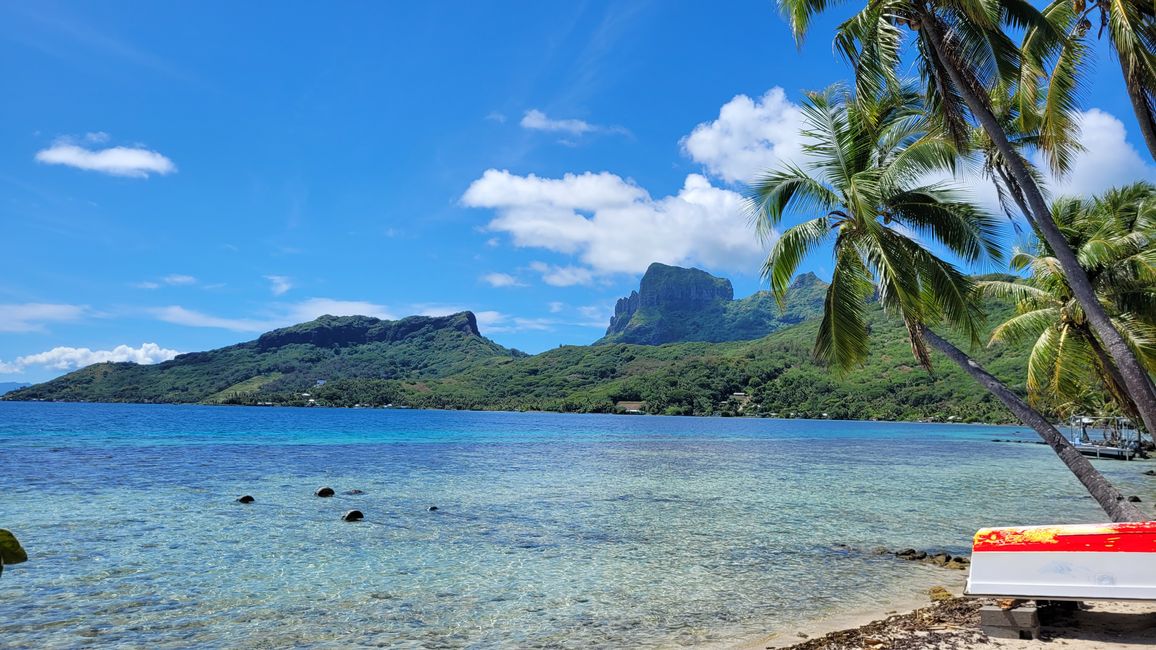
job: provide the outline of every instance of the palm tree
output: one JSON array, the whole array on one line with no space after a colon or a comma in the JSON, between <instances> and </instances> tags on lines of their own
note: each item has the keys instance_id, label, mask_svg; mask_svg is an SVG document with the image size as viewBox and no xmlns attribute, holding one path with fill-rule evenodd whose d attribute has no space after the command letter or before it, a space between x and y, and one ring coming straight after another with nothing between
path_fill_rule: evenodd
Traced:
<instances>
[{"instance_id":1,"label":"palm tree","mask_svg":"<svg viewBox=\"0 0 1156 650\"><path fill-rule=\"evenodd\" d=\"M1123 412L1136 419L1139 412L1124 387L1120 373L1087 323L1081 306L1074 300L1071 289L1045 243L1037 242L1033 249L1015 254L1011 264L1016 271L1031 270L1031 275L1024 283L995 281L980 283L981 290L988 294L1010 297L1017 301L1017 315L994 329L991 342L1033 343L1028 368L1027 384L1032 401L1049 400L1057 404L1082 405L1087 395L1103 385ZM1110 191L1095 199L1062 198L1053 203L1052 211L1092 281L1117 330L1123 334L1148 369L1156 371L1156 248L1156 186L1141 183Z\"/></svg>"},{"instance_id":2,"label":"palm tree","mask_svg":"<svg viewBox=\"0 0 1156 650\"><path fill-rule=\"evenodd\" d=\"M1062 17L1044 15L1025 0L943 0L874 0L837 29L836 47L854 67L859 98L872 97L899 87L898 70L902 61L904 27L913 31L927 108L943 121L945 134L960 148L968 146L971 117L984 131L1021 196L1029 221L1050 247L1088 321L1114 362L1148 429L1156 431L1156 392L1146 371L1096 298L1095 289L1053 219L1031 166L1010 141L986 89L1001 83L1016 86L1022 74L1055 66L1073 70L1066 77L1068 92L1047 100L1053 105L1052 116L1070 115L1075 107L1074 96L1078 66L1063 58L1073 40L1056 28ZM777 0L797 40L800 44L814 15L834 4L833 0ZM1032 45L1022 50L1006 35L1005 28L1034 34ZM1042 140L1054 157L1061 156L1066 137L1056 141ZM1056 135L1063 129L1053 128L1042 131Z\"/></svg>"},{"instance_id":3,"label":"palm tree","mask_svg":"<svg viewBox=\"0 0 1156 650\"><path fill-rule=\"evenodd\" d=\"M1099 39L1107 32L1109 46L1121 69L1126 91L1133 108L1140 130L1151 156L1156 160L1156 71L1156 8L1150 0L1099 0L1090 4L1085 0L1055 0L1048 8L1058 6L1071 7L1070 17L1065 26L1080 41L1092 31L1093 25L1089 18L1094 14L1100 24L1096 34Z\"/></svg>"},{"instance_id":4,"label":"palm tree","mask_svg":"<svg viewBox=\"0 0 1156 650\"><path fill-rule=\"evenodd\" d=\"M910 92L856 100L844 91L833 89L809 96L804 106L807 168L789 164L767 174L752 187L750 200L757 227L765 237L790 210L818 215L786 230L775 244L762 270L779 302L784 301L790 280L804 257L831 242L835 263L814 348L817 358L843 369L862 363L870 346L865 314L875 295L886 311L904 319L914 356L926 369L932 367L928 345L941 351L984 385L1028 425L1037 430L1115 521L1143 519L1141 514L1037 412L929 326L944 323L977 343L983 318L971 278L927 249L916 237L927 237L963 260L1000 259L997 220L962 199L949 185L922 183L928 175L951 168L955 159L953 147L930 125L918 96Z\"/></svg>"}]
</instances>

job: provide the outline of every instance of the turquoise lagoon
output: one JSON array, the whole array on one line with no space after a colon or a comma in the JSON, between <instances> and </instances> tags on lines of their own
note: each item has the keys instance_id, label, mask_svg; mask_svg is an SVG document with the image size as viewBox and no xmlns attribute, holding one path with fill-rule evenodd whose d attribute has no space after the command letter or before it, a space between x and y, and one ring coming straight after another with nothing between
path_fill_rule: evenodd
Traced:
<instances>
[{"instance_id":1,"label":"turquoise lagoon","mask_svg":"<svg viewBox=\"0 0 1156 650\"><path fill-rule=\"evenodd\" d=\"M875 546L966 550L974 530L985 525L1102 521L1104 516L1046 446L992 442L992 438L1034 439L1025 428L899 423L455 412L34 403L0 403L0 527L13 530L29 550L30 562L8 568L0 580L0 646L7 648L135 647L145 648L380 647L416 648L653 647L739 643L770 634L793 634L802 619L859 609L881 598L908 596L944 578L939 569L872 555ZM1103 461L1100 467L1129 494L1140 494L1149 508L1156 483L1141 473L1147 464ZM343 523L340 514L355 507L366 514L361 523ZM331 485L339 495L326 500L311 495L318 486ZM250 506L233 501L243 493L257 498Z\"/></svg>"}]
</instances>

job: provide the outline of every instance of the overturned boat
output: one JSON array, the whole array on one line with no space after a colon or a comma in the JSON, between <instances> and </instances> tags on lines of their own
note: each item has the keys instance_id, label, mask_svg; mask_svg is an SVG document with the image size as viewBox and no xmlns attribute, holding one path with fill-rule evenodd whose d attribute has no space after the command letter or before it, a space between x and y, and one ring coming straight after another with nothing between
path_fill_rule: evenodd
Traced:
<instances>
[{"instance_id":1,"label":"overturned boat","mask_svg":"<svg viewBox=\"0 0 1156 650\"><path fill-rule=\"evenodd\" d=\"M1156 600L1156 521L1123 523L995 528L982 529L975 534L966 595L1030 599L1071 600Z\"/></svg>"}]
</instances>

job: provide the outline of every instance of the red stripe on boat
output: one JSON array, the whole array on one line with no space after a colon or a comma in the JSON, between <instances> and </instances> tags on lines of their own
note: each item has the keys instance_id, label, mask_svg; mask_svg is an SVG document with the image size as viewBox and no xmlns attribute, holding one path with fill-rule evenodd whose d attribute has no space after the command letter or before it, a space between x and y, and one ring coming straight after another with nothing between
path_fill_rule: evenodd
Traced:
<instances>
[{"instance_id":1,"label":"red stripe on boat","mask_svg":"<svg viewBox=\"0 0 1156 650\"><path fill-rule=\"evenodd\" d=\"M1042 552L1115 552L1156 553L1156 521L1086 525L1046 526L982 529L975 534L972 552L1019 551Z\"/></svg>"}]
</instances>

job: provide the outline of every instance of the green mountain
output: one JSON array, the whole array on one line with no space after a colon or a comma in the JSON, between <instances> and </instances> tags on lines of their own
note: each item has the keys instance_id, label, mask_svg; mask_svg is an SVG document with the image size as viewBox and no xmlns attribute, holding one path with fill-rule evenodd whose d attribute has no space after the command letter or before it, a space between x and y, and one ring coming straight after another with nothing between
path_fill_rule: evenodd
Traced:
<instances>
[{"instance_id":1,"label":"green mountain","mask_svg":"<svg viewBox=\"0 0 1156 650\"><path fill-rule=\"evenodd\" d=\"M316 320L262 334L257 340L205 352L185 354L160 364L98 363L56 379L6 394L4 400L31 400L158 402L222 402L237 396L266 393L297 394L334 379L415 380L445 376L496 358L514 358L522 353L505 348L481 336L473 313L465 312L446 317L411 317L392 322L363 316L344 317L322 316Z\"/></svg>"},{"instance_id":2,"label":"green mountain","mask_svg":"<svg viewBox=\"0 0 1156 650\"><path fill-rule=\"evenodd\" d=\"M756 340L686 341L656 345L602 341L592 346L563 346L531 357L482 338L470 312L442 318L413 317L391 322L365 317L328 317L263 334L257 340L206 352L182 355L160 365L96 364L43 384L15 391L0 399L352 406L396 405L423 408L616 412L638 408L650 413L696 415L715 414L854 419L1013 421L1010 413L954 365L934 353L934 373L926 373L914 363L902 323L873 307L869 315L873 350L863 367L841 375L814 362L811 352L818 322L804 314L817 312L825 285L813 276L801 276L794 284L785 313L765 293L735 302L729 282L695 270L653 267L636 296L637 306L619 311L611 328L613 336L646 331L636 320L640 314L657 316L652 333L708 336L710 332L669 321L675 314L692 320L694 304L708 313L696 322L731 325L730 337L773 325L779 330ZM997 346L972 350L979 362L1022 394L1028 349ZM1002 322L1014 312L1009 302L991 301L988 306L992 324ZM749 330L735 317L741 305L751 314Z\"/></svg>"},{"instance_id":3,"label":"green mountain","mask_svg":"<svg viewBox=\"0 0 1156 650\"><path fill-rule=\"evenodd\" d=\"M606 335L595 344L624 343L648 345L693 341L718 342L758 339L778 330L821 314L826 284L810 273L798 276L790 288L784 308L780 308L770 292L759 292L740 300L734 300L731 282L697 269L689 269L654 263L648 268L641 281L639 290L618 301Z\"/></svg>"}]
</instances>

